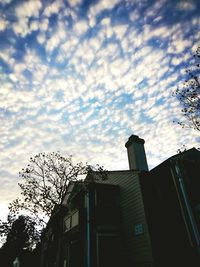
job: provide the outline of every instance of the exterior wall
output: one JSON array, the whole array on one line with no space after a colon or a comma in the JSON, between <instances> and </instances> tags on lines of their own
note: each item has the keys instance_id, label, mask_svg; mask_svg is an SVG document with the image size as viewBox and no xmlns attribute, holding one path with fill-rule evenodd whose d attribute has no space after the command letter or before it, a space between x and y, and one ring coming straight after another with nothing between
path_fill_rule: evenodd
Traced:
<instances>
[{"instance_id":1,"label":"exterior wall","mask_svg":"<svg viewBox=\"0 0 200 267\"><path fill-rule=\"evenodd\" d=\"M120 186L120 194L119 198L121 213L121 228L122 232L121 247L123 261L121 266L133 266L138 267L149 266L153 266L153 261L151 247L151 243L146 220L143 202L140 185L139 178L139 173L135 171L108 171L108 178L102 183L108 183ZM140 230L142 231L140 234Z\"/></svg>"},{"instance_id":2,"label":"exterior wall","mask_svg":"<svg viewBox=\"0 0 200 267\"><path fill-rule=\"evenodd\" d=\"M156 167L148 173L144 174L141 178L141 182L144 199L145 210L152 242L153 256L157 267L162 267L169 266L174 267L181 266L185 267L190 266L194 267L199 265L199 257L191 232L191 227L186 206L180 186L180 178L185 186L186 194L188 198L188 203L195 220L195 206L200 200L197 191L200 193L200 184L199 177L200 165L192 156L187 162L187 156L191 153L185 152L187 154L173 157ZM178 159L181 174L181 178L177 175L175 166ZM189 168L186 168L188 164L189 162Z\"/></svg>"}]
</instances>

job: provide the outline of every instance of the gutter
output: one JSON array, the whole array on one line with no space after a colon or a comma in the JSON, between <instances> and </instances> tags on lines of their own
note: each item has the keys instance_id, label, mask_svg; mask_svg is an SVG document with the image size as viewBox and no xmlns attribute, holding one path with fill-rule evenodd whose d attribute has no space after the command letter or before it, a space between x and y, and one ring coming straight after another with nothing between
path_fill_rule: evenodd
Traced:
<instances>
[{"instance_id":1,"label":"gutter","mask_svg":"<svg viewBox=\"0 0 200 267\"><path fill-rule=\"evenodd\" d=\"M198 252L200 252L200 239L199 232L197 227L196 222L194 218L192 208L191 208L187 192L185 186L185 185L180 169L179 165L178 160L175 160L175 165L174 163L176 174L178 179L178 183L181 194L182 195L183 203L181 203L181 198L180 200L179 192L177 192L179 197L179 200L182 210L183 213L183 205L184 205L188 219L189 219L189 224L190 224L193 237L194 237L195 245L197 248ZM187 229L188 233L189 231L187 221L184 214L183 214ZM190 235L190 237L190 242L192 239ZM173 179L175 178L173 174ZM176 184L174 180L175 186Z\"/></svg>"},{"instance_id":2,"label":"gutter","mask_svg":"<svg viewBox=\"0 0 200 267\"><path fill-rule=\"evenodd\" d=\"M91 267L90 256L90 196L89 191L87 191L86 196L86 223L87 240L87 252L86 254L87 258L86 263L87 261L86 265L87 267Z\"/></svg>"}]
</instances>

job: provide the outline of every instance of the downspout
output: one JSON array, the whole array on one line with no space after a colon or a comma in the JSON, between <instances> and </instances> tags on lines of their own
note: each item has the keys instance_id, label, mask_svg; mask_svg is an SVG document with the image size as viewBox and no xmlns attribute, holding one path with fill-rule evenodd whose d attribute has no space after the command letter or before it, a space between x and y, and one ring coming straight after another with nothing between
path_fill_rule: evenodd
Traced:
<instances>
[{"instance_id":1,"label":"downspout","mask_svg":"<svg viewBox=\"0 0 200 267\"><path fill-rule=\"evenodd\" d=\"M191 225L192 232L194 237L198 252L200 252L200 238L198 230L193 214L192 209L190 205L188 196L187 191L186 191L184 182L179 166L178 161L175 161L175 170L177 175L180 188L180 189L183 199L184 205L185 203L186 212L188 216L190 225Z\"/></svg>"},{"instance_id":2,"label":"downspout","mask_svg":"<svg viewBox=\"0 0 200 267\"><path fill-rule=\"evenodd\" d=\"M180 204L181 212L185 225L187 232L188 236L191 246L193 246L193 244L190 231L189 230L189 229L186 218L184 213L184 209L183 204L181 201L181 198L179 190L177 184L175 180L175 174L172 168L172 167L170 168L172 177L174 184L174 185L176 189L177 194L179 203ZM172 159L171 162L172 163L173 163Z\"/></svg>"},{"instance_id":3,"label":"downspout","mask_svg":"<svg viewBox=\"0 0 200 267\"><path fill-rule=\"evenodd\" d=\"M90 257L90 199L89 188L86 194L86 223L87 227L86 225L87 239L87 259L86 263L87 262L86 266L89 267L91 266Z\"/></svg>"}]
</instances>

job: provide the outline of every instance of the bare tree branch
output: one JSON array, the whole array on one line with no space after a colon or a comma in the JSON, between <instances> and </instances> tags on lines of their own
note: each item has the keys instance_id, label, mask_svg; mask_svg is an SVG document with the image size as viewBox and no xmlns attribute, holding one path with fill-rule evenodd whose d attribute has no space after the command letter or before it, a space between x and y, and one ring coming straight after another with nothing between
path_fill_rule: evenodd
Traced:
<instances>
[{"instance_id":1,"label":"bare tree branch","mask_svg":"<svg viewBox=\"0 0 200 267\"><path fill-rule=\"evenodd\" d=\"M30 158L30 163L18 173L22 180L19 184L21 191L21 198L15 199L10 205L9 207L11 215L21 210L26 211L34 217L43 225L48 219L51 215L53 210L56 205L61 205L62 202L66 194L69 182L78 180L80 175L86 174L93 169L88 164L84 164L81 162L77 163L73 163L71 156L67 157L63 157L59 152L54 152L50 153L40 153L34 157ZM94 166L98 172L103 178L104 169L98 165Z\"/></svg>"},{"instance_id":2,"label":"bare tree branch","mask_svg":"<svg viewBox=\"0 0 200 267\"><path fill-rule=\"evenodd\" d=\"M200 131L200 63L199 65L200 57L200 48L199 46L194 57L196 63L194 67L186 70L187 75L189 76L184 83L182 88L177 88L173 94L175 96L176 96L180 103L182 107L182 113L185 118L185 120L176 122L184 128L191 128Z\"/></svg>"}]
</instances>

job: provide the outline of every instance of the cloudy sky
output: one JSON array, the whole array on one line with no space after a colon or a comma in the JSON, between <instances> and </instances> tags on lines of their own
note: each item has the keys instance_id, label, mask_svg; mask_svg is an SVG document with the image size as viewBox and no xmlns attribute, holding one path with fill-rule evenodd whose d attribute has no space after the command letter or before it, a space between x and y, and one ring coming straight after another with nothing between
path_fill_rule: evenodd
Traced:
<instances>
[{"instance_id":1,"label":"cloudy sky","mask_svg":"<svg viewBox=\"0 0 200 267\"><path fill-rule=\"evenodd\" d=\"M198 133L191 130L183 130L172 121L181 118L180 106L172 95L172 91L183 84L185 69L193 64L193 55L200 42L200 0L154 0L102 0L98 1L80 0L23 0L0 0L0 165L0 198L1 218L8 203L14 199L18 193L18 172L27 164L30 157L40 152L59 151L64 155L72 154L76 162L80 160L103 165L108 169L128 169L128 163L124 145L130 135L135 133L146 140L145 146L150 169L175 153L185 143L188 148L199 145Z\"/></svg>"}]
</instances>

